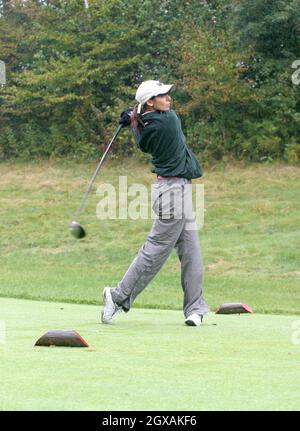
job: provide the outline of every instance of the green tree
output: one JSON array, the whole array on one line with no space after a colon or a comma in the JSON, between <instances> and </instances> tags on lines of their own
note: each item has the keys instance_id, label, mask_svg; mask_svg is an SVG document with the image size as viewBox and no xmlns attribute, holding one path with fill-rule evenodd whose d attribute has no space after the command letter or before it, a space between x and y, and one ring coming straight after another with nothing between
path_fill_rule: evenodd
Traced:
<instances>
[{"instance_id":1,"label":"green tree","mask_svg":"<svg viewBox=\"0 0 300 431\"><path fill-rule=\"evenodd\" d=\"M14 7L5 20L0 20L0 48L4 47L8 36L12 41L5 54L5 58L10 64L9 85L1 94L2 107L1 112L2 121L6 121L19 144L17 153L26 157L30 154L45 156L52 154L65 155L71 154L94 155L99 145L109 139L116 125L121 110L133 102L136 87L142 79L155 78L170 79L176 75L176 55L184 22L193 11L191 4L197 8L198 1L189 2L148 0L141 2L134 0L129 3L121 0L89 1L90 7L87 11L79 0L69 0L37 1L29 0L25 3L15 2ZM35 142L40 133L43 144L33 152L25 142ZM123 145L119 142L113 149L121 154L130 148L128 135L127 144ZM91 109L91 102L98 107L99 113L97 121ZM20 37L15 37L14 28L18 25L20 29ZM12 154L12 149L7 148L7 154Z\"/></svg>"},{"instance_id":2,"label":"green tree","mask_svg":"<svg viewBox=\"0 0 300 431\"><path fill-rule=\"evenodd\" d=\"M208 7L205 22L200 25L188 25L182 38L181 77L186 93L186 104L182 110L188 135L196 151L203 151L206 158L220 158L228 154L255 160L271 160L278 157L295 162L299 157L299 88L291 83L291 65L299 48L299 1L267 1L258 0L250 3L243 0L232 2L216 1Z\"/></svg>"},{"instance_id":3,"label":"green tree","mask_svg":"<svg viewBox=\"0 0 300 431\"><path fill-rule=\"evenodd\" d=\"M0 89L0 158L66 156L93 157L104 149L117 125L120 112L125 108L133 105L136 88L141 81L147 79L158 79L177 84L173 95L175 107L180 113L189 144L206 158L222 158L228 154L253 160L270 160L280 156L292 162L300 158L299 147L299 86L291 84L291 63L299 57L300 0L255 0L251 2L244 0L146 0L142 2L135 0L89 0L89 9L85 8L82 0L0 0L0 58L5 61L7 68L7 85ZM120 156L132 153L134 144L130 134L124 133L113 149L113 154ZM91 107L91 103L98 108L97 119Z\"/></svg>"},{"instance_id":4,"label":"green tree","mask_svg":"<svg viewBox=\"0 0 300 431\"><path fill-rule=\"evenodd\" d=\"M253 81L253 87L260 104L252 106L251 117L248 122L248 129L245 133L246 141L245 151L250 157L266 159L277 157L283 157L290 162L300 160L300 98L299 87L292 84L291 77L293 70L291 66L294 60L299 59L300 47L300 0L257 0L251 3L242 0L235 3L233 18L233 27L236 33L236 45L241 52L250 46L253 52L248 58L244 79Z\"/></svg>"}]
</instances>

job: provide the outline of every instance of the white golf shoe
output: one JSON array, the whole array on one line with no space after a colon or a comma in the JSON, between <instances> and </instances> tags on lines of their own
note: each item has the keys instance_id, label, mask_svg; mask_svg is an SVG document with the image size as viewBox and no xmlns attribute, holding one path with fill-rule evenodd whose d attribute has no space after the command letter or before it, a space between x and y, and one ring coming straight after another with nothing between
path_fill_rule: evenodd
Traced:
<instances>
[{"instance_id":1,"label":"white golf shoe","mask_svg":"<svg viewBox=\"0 0 300 431\"><path fill-rule=\"evenodd\" d=\"M112 299L111 293L110 291L110 287L105 287L103 291L103 300L104 308L101 314L101 320L103 324L112 324L112 320L116 313L122 311L122 307L118 306Z\"/></svg>"},{"instance_id":2,"label":"white golf shoe","mask_svg":"<svg viewBox=\"0 0 300 431\"><path fill-rule=\"evenodd\" d=\"M195 313L193 314L192 314L185 319L185 324L189 326L200 326L202 324L203 316Z\"/></svg>"}]
</instances>

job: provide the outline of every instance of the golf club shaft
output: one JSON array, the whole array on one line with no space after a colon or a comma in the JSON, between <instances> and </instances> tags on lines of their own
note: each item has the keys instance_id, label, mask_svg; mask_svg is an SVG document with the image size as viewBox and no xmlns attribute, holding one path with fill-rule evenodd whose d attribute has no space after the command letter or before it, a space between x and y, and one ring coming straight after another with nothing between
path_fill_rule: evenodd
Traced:
<instances>
[{"instance_id":1,"label":"golf club shaft","mask_svg":"<svg viewBox=\"0 0 300 431\"><path fill-rule=\"evenodd\" d=\"M122 125L119 125L112 139L106 149L94 173L84 194L82 200L78 209L75 215L75 220L77 220L78 219L86 200L92 188L94 182L106 157L107 153L109 152L110 148L115 140L119 133L122 128Z\"/></svg>"}]
</instances>

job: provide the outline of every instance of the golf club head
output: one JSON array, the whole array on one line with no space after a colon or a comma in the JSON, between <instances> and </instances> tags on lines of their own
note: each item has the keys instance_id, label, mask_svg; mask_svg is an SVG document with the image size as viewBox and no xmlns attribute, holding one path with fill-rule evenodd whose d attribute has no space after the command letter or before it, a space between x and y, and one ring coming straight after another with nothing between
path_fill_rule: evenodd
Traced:
<instances>
[{"instance_id":1,"label":"golf club head","mask_svg":"<svg viewBox=\"0 0 300 431\"><path fill-rule=\"evenodd\" d=\"M82 225L81 225L77 222L76 221L72 221L69 227L72 235L77 239L80 239L85 237L86 236L86 232Z\"/></svg>"}]
</instances>

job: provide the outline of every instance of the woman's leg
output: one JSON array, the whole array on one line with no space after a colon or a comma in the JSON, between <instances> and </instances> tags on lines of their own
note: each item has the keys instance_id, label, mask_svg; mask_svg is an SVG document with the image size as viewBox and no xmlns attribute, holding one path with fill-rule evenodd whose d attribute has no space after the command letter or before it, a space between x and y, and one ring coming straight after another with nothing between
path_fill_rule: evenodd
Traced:
<instances>
[{"instance_id":1,"label":"woman's leg","mask_svg":"<svg viewBox=\"0 0 300 431\"><path fill-rule=\"evenodd\" d=\"M181 233L175 246L177 254L181 263L181 283L184 294L183 309L185 317L191 316L192 314L205 315L209 310L208 306L205 301L203 295L203 262L200 244L198 234L199 230L197 224L196 216L193 211L192 198L192 182L188 181L184 186L184 213L185 223Z\"/></svg>"},{"instance_id":2,"label":"woman's leg","mask_svg":"<svg viewBox=\"0 0 300 431\"><path fill-rule=\"evenodd\" d=\"M184 294L183 309L186 318L192 314L205 315L209 310L208 306L205 301L203 295L203 262L200 244L198 236L198 230L188 230L184 227L178 240L175 246L177 254L181 263L181 283Z\"/></svg>"},{"instance_id":3,"label":"woman's leg","mask_svg":"<svg viewBox=\"0 0 300 431\"><path fill-rule=\"evenodd\" d=\"M158 218L154 222L148 237L117 287L111 289L111 293L112 299L117 305L122 306L124 310L129 310L134 300L137 296L150 282L159 271L166 261L175 245L182 231L185 222L184 217L180 217L181 211L180 206L182 206L183 191L182 182L184 185L184 180L174 181L157 180L156 184L154 185L152 198L153 204L153 209Z\"/></svg>"},{"instance_id":4,"label":"woman's leg","mask_svg":"<svg viewBox=\"0 0 300 431\"><path fill-rule=\"evenodd\" d=\"M147 239L141 248L122 279L116 288L111 289L111 293L113 301L124 309L129 310L133 302L139 293L146 287L159 271L166 261L175 245L183 226L183 220L165 220L157 219L154 223L151 231Z\"/></svg>"}]
</instances>

